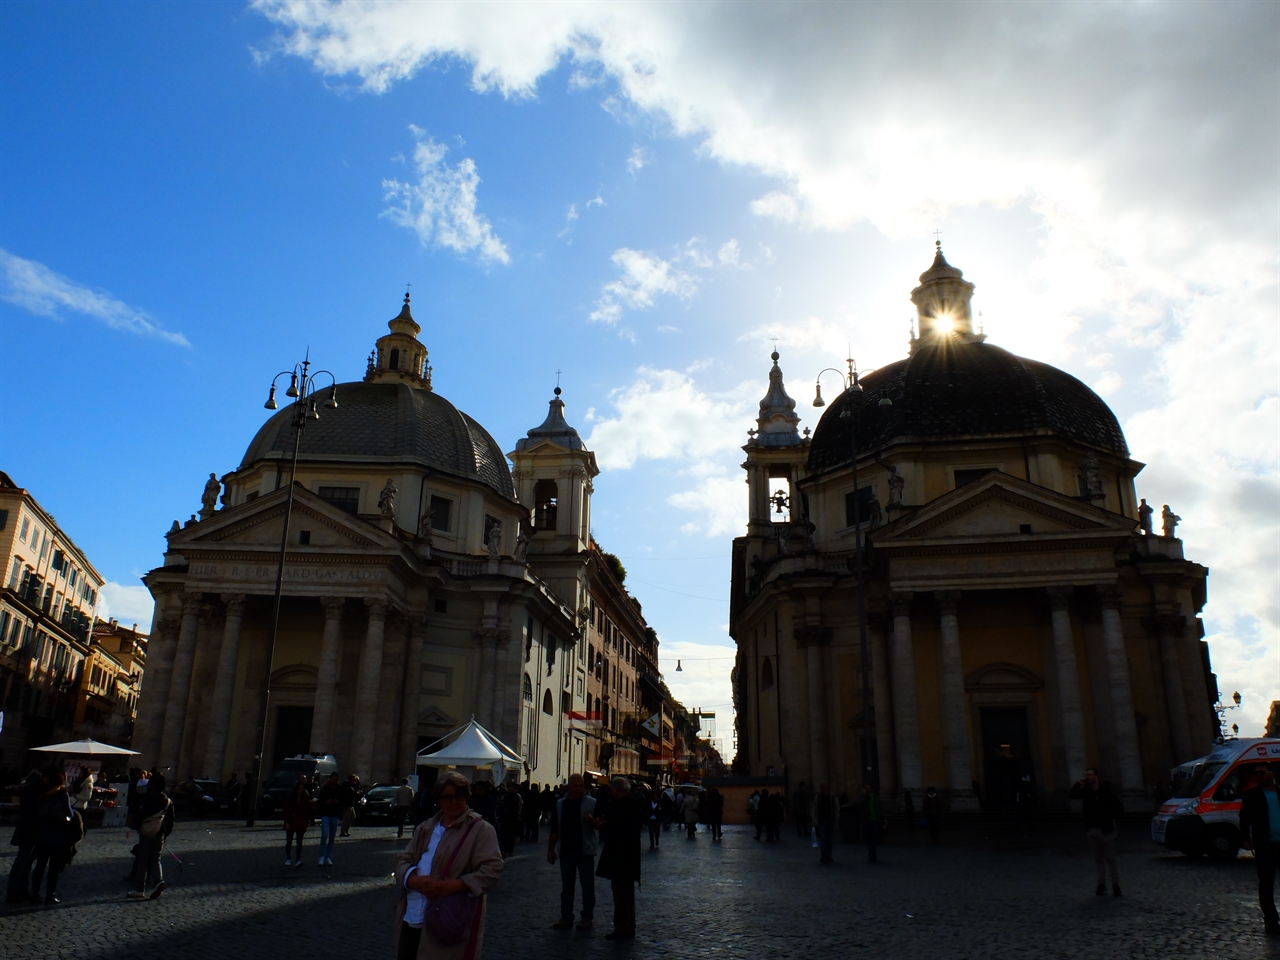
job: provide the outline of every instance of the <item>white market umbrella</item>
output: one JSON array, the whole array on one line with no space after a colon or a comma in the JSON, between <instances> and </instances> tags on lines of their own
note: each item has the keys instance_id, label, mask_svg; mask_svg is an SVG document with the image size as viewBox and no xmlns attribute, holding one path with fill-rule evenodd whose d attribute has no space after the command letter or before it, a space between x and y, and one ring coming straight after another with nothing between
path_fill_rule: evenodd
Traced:
<instances>
[{"instance_id":1,"label":"white market umbrella","mask_svg":"<svg viewBox=\"0 0 1280 960\"><path fill-rule=\"evenodd\" d=\"M522 765L524 760L521 756L473 719L458 732L456 738L446 746L431 753L419 752L417 756L418 765L443 767L447 766L464 767L485 767L500 763L504 765Z\"/></svg>"},{"instance_id":2,"label":"white market umbrella","mask_svg":"<svg viewBox=\"0 0 1280 960\"><path fill-rule=\"evenodd\" d=\"M74 756L105 756L109 755L130 756L140 755L139 752L99 742L85 737L85 739L32 748L32 752L44 752L64 754Z\"/></svg>"}]
</instances>

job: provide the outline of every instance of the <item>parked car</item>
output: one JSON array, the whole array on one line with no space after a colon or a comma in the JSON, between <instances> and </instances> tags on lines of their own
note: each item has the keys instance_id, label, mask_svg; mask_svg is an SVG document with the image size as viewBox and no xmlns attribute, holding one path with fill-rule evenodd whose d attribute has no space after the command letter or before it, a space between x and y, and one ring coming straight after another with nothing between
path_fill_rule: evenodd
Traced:
<instances>
[{"instance_id":1,"label":"parked car","mask_svg":"<svg viewBox=\"0 0 1280 960\"><path fill-rule=\"evenodd\" d=\"M188 816L197 815L208 816L231 815L234 801L226 797L223 785L214 780L189 778L179 782L169 789L169 795L174 807L175 814Z\"/></svg>"},{"instance_id":2,"label":"parked car","mask_svg":"<svg viewBox=\"0 0 1280 960\"><path fill-rule=\"evenodd\" d=\"M376 784L365 793L365 803L358 808L356 823L366 823L389 820L393 817L394 799L398 784Z\"/></svg>"},{"instance_id":3,"label":"parked car","mask_svg":"<svg viewBox=\"0 0 1280 960\"><path fill-rule=\"evenodd\" d=\"M1206 855L1214 859L1231 860L1237 857L1241 839L1239 817L1242 795L1258 765L1268 766L1280 776L1280 739L1230 739L1216 745L1208 755L1183 766L1187 776L1171 799L1162 804L1151 824L1151 839L1167 848L1192 856Z\"/></svg>"},{"instance_id":4,"label":"parked car","mask_svg":"<svg viewBox=\"0 0 1280 960\"><path fill-rule=\"evenodd\" d=\"M313 797L330 773L338 772L336 758L332 755L322 755L306 754L284 759L263 785L258 802L258 817L282 817L284 804L300 778L309 779Z\"/></svg>"}]
</instances>

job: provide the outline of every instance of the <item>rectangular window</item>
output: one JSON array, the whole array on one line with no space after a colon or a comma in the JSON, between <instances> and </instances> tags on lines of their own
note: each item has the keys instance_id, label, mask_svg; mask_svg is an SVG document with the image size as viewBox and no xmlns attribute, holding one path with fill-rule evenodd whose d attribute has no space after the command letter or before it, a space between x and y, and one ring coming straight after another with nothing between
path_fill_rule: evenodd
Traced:
<instances>
[{"instance_id":1,"label":"rectangular window","mask_svg":"<svg viewBox=\"0 0 1280 960\"><path fill-rule=\"evenodd\" d=\"M8 629L10 622L10 613L6 610L0 612L0 646L7 642Z\"/></svg>"},{"instance_id":2,"label":"rectangular window","mask_svg":"<svg viewBox=\"0 0 1280 960\"><path fill-rule=\"evenodd\" d=\"M14 558L11 573L8 584L8 589L13 590L18 588L18 579L22 569L22 558Z\"/></svg>"},{"instance_id":3,"label":"rectangular window","mask_svg":"<svg viewBox=\"0 0 1280 960\"><path fill-rule=\"evenodd\" d=\"M21 522L19 536L20 541L26 542L30 524L29 518L24 517Z\"/></svg>"},{"instance_id":4,"label":"rectangular window","mask_svg":"<svg viewBox=\"0 0 1280 960\"><path fill-rule=\"evenodd\" d=\"M870 517L870 502L873 498L873 489L870 485L859 489L856 496L857 516L859 525L867 523ZM852 527L855 523L855 494L851 492L845 495L846 527Z\"/></svg>"},{"instance_id":5,"label":"rectangular window","mask_svg":"<svg viewBox=\"0 0 1280 960\"><path fill-rule=\"evenodd\" d=\"M980 468L976 469L958 469L954 470L954 480L955 490L959 488L982 478L993 472L998 472L993 468Z\"/></svg>"},{"instance_id":6,"label":"rectangular window","mask_svg":"<svg viewBox=\"0 0 1280 960\"><path fill-rule=\"evenodd\" d=\"M446 498L432 495L429 502L430 520L431 529L442 532L448 532L451 527L452 500Z\"/></svg>"},{"instance_id":7,"label":"rectangular window","mask_svg":"<svg viewBox=\"0 0 1280 960\"><path fill-rule=\"evenodd\" d=\"M70 572L69 580L69 584L73 589L76 585L79 577L79 570L73 567Z\"/></svg>"},{"instance_id":8,"label":"rectangular window","mask_svg":"<svg viewBox=\"0 0 1280 960\"><path fill-rule=\"evenodd\" d=\"M56 571L64 571L65 555L62 550L54 549L53 556L51 563L51 568Z\"/></svg>"},{"instance_id":9,"label":"rectangular window","mask_svg":"<svg viewBox=\"0 0 1280 960\"><path fill-rule=\"evenodd\" d=\"M300 545L310 545L311 532L308 530L300 530L298 536L299 537L298 541Z\"/></svg>"},{"instance_id":10,"label":"rectangular window","mask_svg":"<svg viewBox=\"0 0 1280 960\"><path fill-rule=\"evenodd\" d=\"M448 614L448 601L444 599L436 599L434 602L434 612L440 614Z\"/></svg>"},{"instance_id":11,"label":"rectangular window","mask_svg":"<svg viewBox=\"0 0 1280 960\"><path fill-rule=\"evenodd\" d=\"M360 488L354 487L320 486L317 490L317 495L323 500L335 507L351 514L358 514L360 502Z\"/></svg>"},{"instance_id":12,"label":"rectangular window","mask_svg":"<svg viewBox=\"0 0 1280 960\"><path fill-rule=\"evenodd\" d=\"M0 531L6 529L9 511L6 509L0 509Z\"/></svg>"}]
</instances>

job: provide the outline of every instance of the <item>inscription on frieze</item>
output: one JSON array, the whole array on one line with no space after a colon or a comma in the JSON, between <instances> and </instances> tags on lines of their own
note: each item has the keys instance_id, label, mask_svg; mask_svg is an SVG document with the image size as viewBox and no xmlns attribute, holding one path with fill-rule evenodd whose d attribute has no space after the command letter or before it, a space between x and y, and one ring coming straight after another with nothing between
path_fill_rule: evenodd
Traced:
<instances>
[{"instance_id":1,"label":"inscription on frieze","mask_svg":"<svg viewBox=\"0 0 1280 960\"><path fill-rule=\"evenodd\" d=\"M311 567L286 565L284 569L284 580L294 582L334 583L339 582L376 582L385 579L383 570L359 567ZM207 563L192 563L188 569L191 576L241 580L274 580L278 566L266 564L216 564Z\"/></svg>"}]
</instances>

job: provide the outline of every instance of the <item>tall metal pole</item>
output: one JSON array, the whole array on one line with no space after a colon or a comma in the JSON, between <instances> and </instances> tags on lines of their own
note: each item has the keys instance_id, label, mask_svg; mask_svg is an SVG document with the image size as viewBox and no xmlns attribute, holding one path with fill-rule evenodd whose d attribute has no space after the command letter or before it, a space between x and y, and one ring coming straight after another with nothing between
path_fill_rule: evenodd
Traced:
<instances>
[{"instance_id":1,"label":"tall metal pole","mask_svg":"<svg viewBox=\"0 0 1280 960\"><path fill-rule=\"evenodd\" d=\"M855 548L855 575L858 615L861 669L862 673L863 735L862 751L865 782L870 783L875 794L879 793L878 747L875 729L875 713L871 701L871 680L870 657L865 595L858 478L857 413L852 416Z\"/></svg>"},{"instance_id":2,"label":"tall metal pole","mask_svg":"<svg viewBox=\"0 0 1280 960\"><path fill-rule=\"evenodd\" d=\"M282 583L288 543L294 494L294 483L302 433L305 425L310 382L307 373L310 360L304 360L299 392L294 404L293 430L295 434L276 580L271 625L266 651L266 673L258 720L252 778L253 783L246 815L246 827L254 827L260 797L270 692L270 679L277 636L282 594Z\"/></svg>"}]
</instances>

